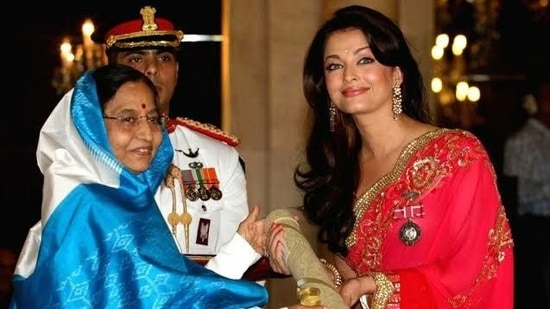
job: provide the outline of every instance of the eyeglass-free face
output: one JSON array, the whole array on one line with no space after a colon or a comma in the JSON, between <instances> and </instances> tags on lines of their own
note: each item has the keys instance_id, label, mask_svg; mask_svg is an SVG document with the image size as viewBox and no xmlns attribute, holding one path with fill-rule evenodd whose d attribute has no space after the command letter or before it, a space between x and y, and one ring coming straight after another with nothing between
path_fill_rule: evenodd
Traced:
<instances>
[{"instance_id":1,"label":"eyeglass-free face","mask_svg":"<svg viewBox=\"0 0 550 309\"><path fill-rule=\"evenodd\" d=\"M331 101L339 111L354 117L364 117L368 114L380 113L393 118L392 109L393 105L392 96L392 89L401 84L403 79L400 68L383 65L375 58L365 35L361 30L353 28L345 31L336 31L330 34L326 41L324 52L324 72L325 84Z\"/></svg>"},{"instance_id":2,"label":"eyeglass-free face","mask_svg":"<svg viewBox=\"0 0 550 309\"><path fill-rule=\"evenodd\" d=\"M153 92L146 84L140 81L128 82L122 85L110 101L105 104L104 111L104 120L110 145L117 159L130 170L135 173L139 173L148 169L155 154L159 147L162 140L162 119L156 107Z\"/></svg>"}]
</instances>

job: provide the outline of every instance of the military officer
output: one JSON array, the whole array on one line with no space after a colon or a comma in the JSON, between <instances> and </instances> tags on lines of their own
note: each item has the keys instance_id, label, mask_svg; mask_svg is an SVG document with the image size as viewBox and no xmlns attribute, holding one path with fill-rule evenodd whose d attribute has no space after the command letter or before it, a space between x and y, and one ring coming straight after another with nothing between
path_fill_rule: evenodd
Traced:
<instances>
[{"instance_id":1,"label":"military officer","mask_svg":"<svg viewBox=\"0 0 550 309\"><path fill-rule=\"evenodd\" d=\"M263 231L263 220L258 220L258 210L257 205L249 215L244 169L235 146L240 142L237 138L211 125L181 117L172 118L166 117L166 126L175 152L172 166L168 172L165 181L155 195L162 214L181 252L219 274L229 278L240 279L248 268L259 260L265 250L265 235ZM92 35L94 41L105 45L106 54L109 62L126 64L146 74L158 87L162 114L168 115L170 103L176 87L179 67L177 52L184 35L171 20L165 17L168 12L156 5L141 5L133 9L129 5L121 12L113 10L112 15L99 20L99 25Z\"/></svg>"}]
</instances>

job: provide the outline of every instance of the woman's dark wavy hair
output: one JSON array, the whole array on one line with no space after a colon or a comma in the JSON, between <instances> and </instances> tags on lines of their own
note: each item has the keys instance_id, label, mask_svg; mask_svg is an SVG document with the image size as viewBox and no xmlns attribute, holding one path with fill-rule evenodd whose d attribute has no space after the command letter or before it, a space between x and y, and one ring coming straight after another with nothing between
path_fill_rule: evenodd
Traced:
<instances>
[{"instance_id":1,"label":"woman's dark wavy hair","mask_svg":"<svg viewBox=\"0 0 550 309\"><path fill-rule=\"evenodd\" d=\"M371 50L377 61L386 66L399 67L403 75L402 93L403 97L403 113L422 122L429 122L428 110L423 98L424 94L423 80L416 61L402 32L394 22L386 16L370 8L356 5L339 9L318 30L311 43L306 55L303 70L303 89L305 97L311 109L311 119L309 135L306 144L306 161L295 169L294 180L297 186L305 192L302 208L308 220L319 226L319 240L327 245L331 252L345 256L349 252L344 242L351 232L355 221L353 210L355 199L355 191L360 178L360 170L358 160L358 153L361 147L360 135L350 115L337 112L335 130L331 133L329 123L329 98L324 79L324 51L327 40L332 33L350 28L361 30L365 35Z\"/></svg>"},{"instance_id":2,"label":"woman's dark wavy hair","mask_svg":"<svg viewBox=\"0 0 550 309\"><path fill-rule=\"evenodd\" d=\"M152 81L143 73L128 66L120 64L107 64L96 69L92 72L92 76L96 84L96 91L103 111L106 103L113 98L122 85L128 82L134 82L141 81L150 88L154 95L155 103L158 110L159 106L159 96L158 91Z\"/></svg>"}]
</instances>

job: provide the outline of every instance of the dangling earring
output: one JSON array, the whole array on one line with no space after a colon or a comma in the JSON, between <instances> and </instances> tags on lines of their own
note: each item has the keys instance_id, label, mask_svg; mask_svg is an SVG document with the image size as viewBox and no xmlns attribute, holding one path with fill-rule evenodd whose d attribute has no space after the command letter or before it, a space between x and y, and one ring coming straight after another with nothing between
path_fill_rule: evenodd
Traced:
<instances>
[{"instance_id":1,"label":"dangling earring","mask_svg":"<svg viewBox=\"0 0 550 309\"><path fill-rule=\"evenodd\" d=\"M393 118L396 119L396 120L400 118L400 114L402 113L402 93L401 86L397 85L392 88L392 106Z\"/></svg>"},{"instance_id":2,"label":"dangling earring","mask_svg":"<svg viewBox=\"0 0 550 309\"><path fill-rule=\"evenodd\" d=\"M330 100L329 107L329 128L330 132L334 132L335 130L335 126L336 118L335 120L336 114L336 108L333 102L331 101Z\"/></svg>"}]
</instances>

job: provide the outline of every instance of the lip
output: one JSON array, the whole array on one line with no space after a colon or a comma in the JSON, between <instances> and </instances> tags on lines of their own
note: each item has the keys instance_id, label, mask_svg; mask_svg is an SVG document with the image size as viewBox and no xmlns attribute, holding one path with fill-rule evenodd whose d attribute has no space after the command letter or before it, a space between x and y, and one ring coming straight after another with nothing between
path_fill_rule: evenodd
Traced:
<instances>
[{"instance_id":1,"label":"lip","mask_svg":"<svg viewBox=\"0 0 550 309\"><path fill-rule=\"evenodd\" d=\"M353 87L348 87L344 88L341 92L343 95L347 97L351 97L359 95L365 93L368 89L363 87L355 86L351 86Z\"/></svg>"}]
</instances>

